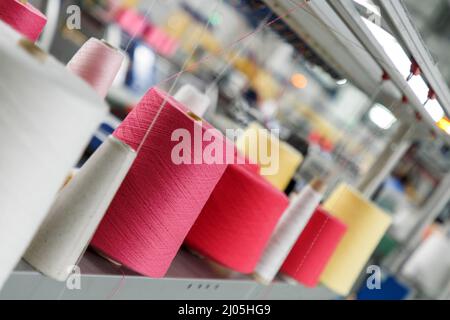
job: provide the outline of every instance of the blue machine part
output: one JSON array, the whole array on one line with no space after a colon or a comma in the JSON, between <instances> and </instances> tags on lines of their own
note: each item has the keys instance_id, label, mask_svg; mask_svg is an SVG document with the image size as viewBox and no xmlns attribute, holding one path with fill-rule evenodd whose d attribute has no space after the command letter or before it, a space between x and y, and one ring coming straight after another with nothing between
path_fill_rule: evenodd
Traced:
<instances>
[{"instance_id":1,"label":"blue machine part","mask_svg":"<svg viewBox=\"0 0 450 320\"><path fill-rule=\"evenodd\" d=\"M407 298L411 293L411 288L398 280L394 276L390 275L382 280L381 285L381 289L370 289L365 285L366 281L360 289L357 294L357 299L360 300L403 300Z\"/></svg>"},{"instance_id":2,"label":"blue machine part","mask_svg":"<svg viewBox=\"0 0 450 320\"><path fill-rule=\"evenodd\" d=\"M109 135L113 133L115 129L119 126L121 122L118 118L113 115L109 114L107 117L97 130L90 142L88 148L89 148L91 152L95 151L106 139Z\"/></svg>"}]
</instances>

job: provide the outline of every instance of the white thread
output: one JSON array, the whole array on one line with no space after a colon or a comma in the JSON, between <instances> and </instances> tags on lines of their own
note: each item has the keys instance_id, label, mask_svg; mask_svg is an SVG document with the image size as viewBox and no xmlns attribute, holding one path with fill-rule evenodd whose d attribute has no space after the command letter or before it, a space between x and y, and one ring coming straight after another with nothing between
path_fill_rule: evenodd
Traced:
<instances>
[{"instance_id":1,"label":"white thread","mask_svg":"<svg viewBox=\"0 0 450 320\"><path fill-rule=\"evenodd\" d=\"M270 240L264 253L255 269L255 273L258 279L265 283L270 283L276 275L293 246L319 204L322 198L322 194L316 191L308 184L292 201L290 205L281 218Z\"/></svg>"},{"instance_id":2,"label":"white thread","mask_svg":"<svg viewBox=\"0 0 450 320\"><path fill-rule=\"evenodd\" d=\"M198 90L198 89L191 85L187 84L180 88L174 96L175 99L187 107L195 114L200 117L203 117L207 110L210 105L210 98Z\"/></svg>"},{"instance_id":3,"label":"white thread","mask_svg":"<svg viewBox=\"0 0 450 320\"><path fill-rule=\"evenodd\" d=\"M127 145L110 135L107 140L102 144L68 184L61 191L55 201L48 215L27 251L24 257L30 264L43 273L50 277L60 281L65 281L69 275L70 266L76 265L87 246L122 182L129 170L136 156L136 152Z\"/></svg>"},{"instance_id":4,"label":"white thread","mask_svg":"<svg viewBox=\"0 0 450 320\"><path fill-rule=\"evenodd\" d=\"M62 65L50 56L38 58L33 52L17 46L20 36L0 21L0 110L2 114L0 121L0 144L2 151L0 164L0 288L21 257L48 211L59 189L62 185L71 169L75 165L108 109L104 101L80 79L72 74Z\"/></svg>"},{"instance_id":5,"label":"white thread","mask_svg":"<svg viewBox=\"0 0 450 320\"><path fill-rule=\"evenodd\" d=\"M434 232L431 236L423 241L412 255L403 268L401 273L407 278L417 283L426 294L430 297L436 297L439 293L444 285L449 281L450 273L450 241L445 235L440 232Z\"/></svg>"}]
</instances>

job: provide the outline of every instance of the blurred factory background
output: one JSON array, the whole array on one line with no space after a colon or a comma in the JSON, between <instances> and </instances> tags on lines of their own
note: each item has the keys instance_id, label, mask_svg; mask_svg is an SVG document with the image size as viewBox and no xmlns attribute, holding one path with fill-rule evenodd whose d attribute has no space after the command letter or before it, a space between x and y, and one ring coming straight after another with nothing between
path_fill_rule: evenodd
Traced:
<instances>
[{"instance_id":1,"label":"blurred factory background","mask_svg":"<svg viewBox=\"0 0 450 320\"><path fill-rule=\"evenodd\" d=\"M405 266L425 241L435 233L443 234L450 249L450 123L446 119L446 98L440 97L441 106L433 109L405 103L403 90L382 82L383 72L389 72L352 34L344 32L345 26L333 1L313 2L309 8L288 13L294 1L225 0L221 1L191 0L109 0L82 0L44 1L32 0L33 5L46 12L50 23L39 43L65 64L84 42L92 36L105 39L127 53L126 64L106 97L112 111L84 154L86 159L138 102L147 89L156 85L174 93L187 82L208 95L212 104L204 118L219 129L244 128L255 120L268 129L280 129L280 137L299 150L305 158L286 191L288 194L300 189L315 175L330 177L329 193L339 182L346 181L359 187L360 191L393 216L393 223L370 260L370 264L379 265L384 271L383 285L386 289L376 293L365 288L365 273L363 272L350 297L355 299L386 298L450 298L450 252L432 263L443 265L438 279L431 280L427 266L417 272L409 272ZM450 81L450 4L447 0L435 1L430 5L427 1L405 0L403 4L424 41L417 45L426 49L448 85ZM389 33L405 48L405 43L398 39L398 30L394 30L391 17L382 1L350 1L367 22L374 35ZM63 9L73 4L81 8L81 29L68 29L65 21L72 15ZM142 33L134 22L136 14L152 26L152 32ZM172 76L181 70L187 70L176 80ZM110 11L115 6L121 6L121 14ZM239 37L251 34L245 41L236 41ZM266 26L277 15L281 18ZM374 13L379 19L379 26L373 18ZM403 76L410 73L408 64Z\"/></svg>"}]
</instances>

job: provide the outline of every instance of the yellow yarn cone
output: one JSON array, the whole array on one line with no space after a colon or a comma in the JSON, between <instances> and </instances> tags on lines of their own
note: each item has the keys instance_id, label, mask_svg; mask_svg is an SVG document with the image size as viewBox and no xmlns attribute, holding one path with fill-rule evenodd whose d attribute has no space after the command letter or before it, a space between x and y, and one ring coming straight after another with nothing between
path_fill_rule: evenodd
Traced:
<instances>
[{"instance_id":1,"label":"yellow yarn cone","mask_svg":"<svg viewBox=\"0 0 450 320\"><path fill-rule=\"evenodd\" d=\"M253 162L258 163L261 167L261 175L265 177L273 186L282 191L284 191L295 174L303 159L302 154L290 145L280 140L256 122L250 124L241 136L237 139L236 144L237 148Z\"/></svg>"},{"instance_id":2,"label":"yellow yarn cone","mask_svg":"<svg viewBox=\"0 0 450 320\"><path fill-rule=\"evenodd\" d=\"M343 296L347 296L362 270L391 223L391 217L368 200L367 201L362 194L345 184L341 184L332 194L327 200L324 205L324 209L328 211L347 225L348 229L321 276L321 282L330 289Z\"/></svg>"}]
</instances>

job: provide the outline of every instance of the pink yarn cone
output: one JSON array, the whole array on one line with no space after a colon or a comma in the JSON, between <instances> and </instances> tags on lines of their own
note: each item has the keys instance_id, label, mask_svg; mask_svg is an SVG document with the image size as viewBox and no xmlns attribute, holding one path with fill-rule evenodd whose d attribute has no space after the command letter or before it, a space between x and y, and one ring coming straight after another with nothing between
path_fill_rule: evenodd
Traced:
<instances>
[{"instance_id":1,"label":"pink yarn cone","mask_svg":"<svg viewBox=\"0 0 450 320\"><path fill-rule=\"evenodd\" d=\"M46 24L47 18L38 10L29 3L23 3L17 0L0 0L0 19L9 25L14 29L29 39L29 40L34 42L38 39Z\"/></svg>"},{"instance_id":2,"label":"pink yarn cone","mask_svg":"<svg viewBox=\"0 0 450 320\"><path fill-rule=\"evenodd\" d=\"M138 105L115 131L114 136L136 149L138 148L162 104L166 101L165 105L143 145L133 165L110 206L92 241L92 246L106 256L141 274L152 277L163 277L189 231L226 168L226 164L175 164L172 157L172 151L179 142L172 139L172 135L178 128L194 137L199 132L203 134L212 127L205 122L198 122L193 119L186 108L164 92L157 89L150 89ZM204 150L210 143L200 142L200 150ZM188 142L193 151L198 140ZM221 144L226 140L219 134L216 138Z\"/></svg>"},{"instance_id":3,"label":"pink yarn cone","mask_svg":"<svg viewBox=\"0 0 450 320\"><path fill-rule=\"evenodd\" d=\"M186 239L186 244L200 254L230 269L243 273L249 273L253 272L282 214L288 205L288 198L281 192L275 188L256 172L254 165L229 165L224 174L188 235Z\"/></svg>"},{"instance_id":4,"label":"pink yarn cone","mask_svg":"<svg viewBox=\"0 0 450 320\"><path fill-rule=\"evenodd\" d=\"M105 97L115 78L120 68L124 58L123 54L118 50L105 42L91 37L78 51L72 58L67 65L69 69L87 82L101 97Z\"/></svg>"}]
</instances>

